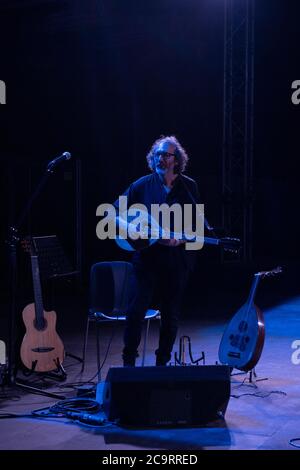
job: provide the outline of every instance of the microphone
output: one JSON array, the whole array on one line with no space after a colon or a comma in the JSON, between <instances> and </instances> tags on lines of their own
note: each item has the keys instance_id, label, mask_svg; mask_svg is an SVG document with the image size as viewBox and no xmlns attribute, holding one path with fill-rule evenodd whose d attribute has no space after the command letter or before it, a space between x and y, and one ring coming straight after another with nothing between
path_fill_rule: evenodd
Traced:
<instances>
[{"instance_id":1,"label":"microphone","mask_svg":"<svg viewBox=\"0 0 300 470\"><path fill-rule=\"evenodd\" d=\"M92 426L96 426L103 425L104 421L104 418L98 414L80 413L73 412L69 412L65 414L68 418L76 420L82 423L87 424Z\"/></svg>"},{"instance_id":2,"label":"microphone","mask_svg":"<svg viewBox=\"0 0 300 470\"><path fill-rule=\"evenodd\" d=\"M67 152L64 152L64 153L54 159L48 163L47 167L47 171L52 171L55 167L58 164L63 161L71 159L71 153Z\"/></svg>"}]
</instances>

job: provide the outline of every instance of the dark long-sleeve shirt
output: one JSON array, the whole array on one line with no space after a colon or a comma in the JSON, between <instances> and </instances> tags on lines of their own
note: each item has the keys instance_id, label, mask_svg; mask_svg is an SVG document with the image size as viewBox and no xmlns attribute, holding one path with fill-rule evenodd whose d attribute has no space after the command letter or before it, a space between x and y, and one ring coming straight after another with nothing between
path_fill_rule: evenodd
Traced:
<instances>
[{"instance_id":1,"label":"dark long-sleeve shirt","mask_svg":"<svg viewBox=\"0 0 300 470\"><path fill-rule=\"evenodd\" d=\"M194 180L184 175L180 175L175 180L173 186L169 192L163 184L157 173L152 173L140 178L131 184L123 194L123 196L127 196L127 201L128 207L137 203L145 205L149 214L151 214L151 208L152 204L156 204L160 205L165 203L170 206L176 203L181 206L183 211L184 204L192 204L194 207L194 202L200 203L200 198L197 184ZM184 244L174 248L165 246L156 243L150 247L135 254L135 261L148 260L156 256L158 252L168 252L182 261L188 269L192 269L195 263L196 251L186 250ZM118 199L114 204L117 209L120 207ZM195 218L190 225L195 227ZM194 217L196 217L196 211L194 211Z\"/></svg>"}]
</instances>

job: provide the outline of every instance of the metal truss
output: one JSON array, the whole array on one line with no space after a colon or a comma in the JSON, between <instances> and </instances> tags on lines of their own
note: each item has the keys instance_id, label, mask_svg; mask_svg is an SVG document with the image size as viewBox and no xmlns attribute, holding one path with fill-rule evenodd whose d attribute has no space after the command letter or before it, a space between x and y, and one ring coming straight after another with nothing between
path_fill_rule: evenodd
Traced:
<instances>
[{"instance_id":1,"label":"metal truss","mask_svg":"<svg viewBox=\"0 0 300 470\"><path fill-rule=\"evenodd\" d=\"M253 117L254 95L254 26L255 0L225 0L224 33L224 88L223 119L223 143L222 188L223 201L222 208L222 225L231 236L237 236L241 238L242 248L238 259L246 262L252 260L252 249L253 177ZM222 260L227 260L225 255ZM231 256L228 260L234 260Z\"/></svg>"}]
</instances>

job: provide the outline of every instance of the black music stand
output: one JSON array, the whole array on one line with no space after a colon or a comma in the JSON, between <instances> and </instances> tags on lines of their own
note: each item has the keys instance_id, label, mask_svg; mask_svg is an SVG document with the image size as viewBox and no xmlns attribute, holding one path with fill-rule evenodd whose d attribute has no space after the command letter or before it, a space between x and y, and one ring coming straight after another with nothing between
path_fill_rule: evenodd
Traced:
<instances>
[{"instance_id":1,"label":"black music stand","mask_svg":"<svg viewBox=\"0 0 300 470\"><path fill-rule=\"evenodd\" d=\"M78 274L78 271L74 271L56 235L49 236L31 237L38 257L41 277L43 280L74 276Z\"/></svg>"}]
</instances>

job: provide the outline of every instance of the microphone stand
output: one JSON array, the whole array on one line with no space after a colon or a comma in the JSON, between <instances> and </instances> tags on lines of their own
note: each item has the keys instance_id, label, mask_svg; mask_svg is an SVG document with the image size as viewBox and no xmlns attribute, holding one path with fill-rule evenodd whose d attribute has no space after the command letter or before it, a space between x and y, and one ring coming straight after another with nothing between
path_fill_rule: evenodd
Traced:
<instances>
[{"instance_id":1,"label":"microphone stand","mask_svg":"<svg viewBox=\"0 0 300 470\"><path fill-rule=\"evenodd\" d=\"M47 168L45 173L42 177L35 190L28 201L15 225L10 227L9 226L8 235L6 242L8 249L9 275L9 282L10 304L9 309L10 317L9 332L8 353L7 376L7 384L13 386L18 386L34 393L37 393L54 398L62 399L62 397L58 395L50 393L44 391L16 381L17 370L16 359L16 349L15 326L17 316L16 313L17 277L17 245L20 240L19 231L34 202L44 187L48 179L53 173L54 169L54 165Z\"/></svg>"}]
</instances>

